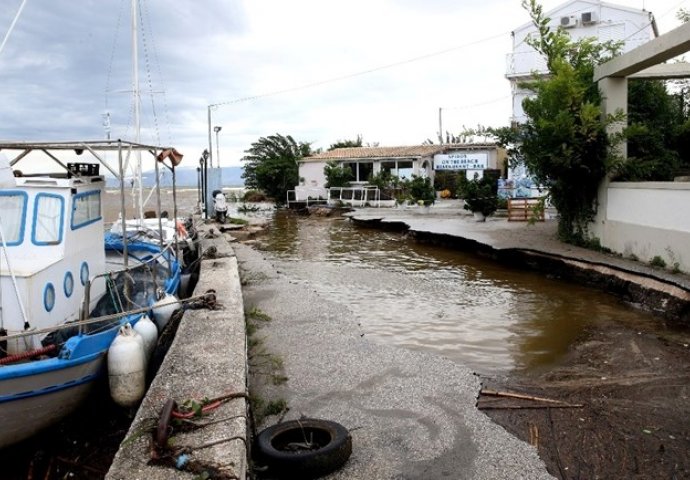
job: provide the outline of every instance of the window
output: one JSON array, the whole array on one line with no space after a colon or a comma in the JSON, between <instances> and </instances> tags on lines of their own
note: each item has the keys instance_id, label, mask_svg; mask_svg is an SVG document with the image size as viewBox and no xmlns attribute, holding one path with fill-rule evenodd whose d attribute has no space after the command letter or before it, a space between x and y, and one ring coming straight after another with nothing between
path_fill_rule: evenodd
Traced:
<instances>
[{"instance_id":1,"label":"window","mask_svg":"<svg viewBox=\"0 0 690 480\"><path fill-rule=\"evenodd\" d=\"M368 182L373 173L373 162L360 162L358 165L359 169L358 176L358 181L363 182Z\"/></svg>"},{"instance_id":2,"label":"window","mask_svg":"<svg viewBox=\"0 0 690 480\"><path fill-rule=\"evenodd\" d=\"M413 172L413 161L397 161L398 169L398 177L407 179L411 179Z\"/></svg>"},{"instance_id":3,"label":"window","mask_svg":"<svg viewBox=\"0 0 690 480\"><path fill-rule=\"evenodd\" d=\"M353 181L362 183L367 182L373 173L373 162L346 162L341 165L345 168L350 170L352 174Z\"/></svg>"},{"instance_id":4,"label":"window","mask_svg":"<svg viewBox=\"0 0 690 480\"><path fill-rule=\"evenodd\" d=\"M72 273L68 271L65 275L63 283L63 287L64 291L66 297L70 297L72 295L74 288L74 281Z\"/></svg>"},{"instance_id":5,"label":"window","mask_svg":"<svg viewBox=\"0 0 690 480\"><path fill-rule=\"evenodd\" d=\"M383 161L385 162L381 162L381 171L384 172L389 173L392 175L397 175L397 171L396 162L394 161Z\"/></svg>"},{"instance_id":6,"label":"window","mask_svg":"<svg viewBox=\"0 0 690 480\"><path fill-rule=\"evenodd\" d=\"M55 245L61 243L63 230L64 200L61 196L52 194L45 194L41 193L36 196L34 206L32 242L37 245Z\"/></svg>"},{"instance_id":7,"label":"window","mask_svg":"<svg viewBox=\"0 0 690 480\"><path fill-rule=\"evenodd\" d=\"M71 222L71 229L77 229L86 226L101 219L101 200L100 191L94 191L77 194L73 198L73 202Z\"/></svg>"},{"instance_id":8,"label":"window","mask_svg":"<svg viewBox=\"0 0 690 480\"><path fill-rule=\"evenodd\" d=\"M2 233L4 238L0 238L0 244L4 243L7 246L19 245L23 242L25 218L28 195L23 192L0 192L0 224L2 227Z\"/></svg>"},{"instance_id":9,"label":"window","mask_svg":"<svg viewBox=\"0 0 690 480\"><path fill-rule=\"evenodd\" d=\"M80 269L80 280L82 285L85 286L87 282L89 279L89 267L87 262L82 262Z\"/></svg>"},{"instance_id":10,"label":"window","mask_svg":"<svg viewBox=\"0 0 690 480\"><path fill-rule=\"evenodd\" d=\"M47 312L51 312L54 307L56 298L55 293L55 289L52 283L47 283L47 284L44 290L44 307Z\"/></svg>"},{"instance_id":11,"label":"window","mask_svg":"<svg viewBox=\"0 0 690 480\"><path fill-rule=\"evenodd\" d=\"M413 172L413 161L397 161L391 160L387 161L381 162L381 170L384 172L388 172L392 175L397 177L402 178L410 179Z\"/></svg>"}]
</instances>

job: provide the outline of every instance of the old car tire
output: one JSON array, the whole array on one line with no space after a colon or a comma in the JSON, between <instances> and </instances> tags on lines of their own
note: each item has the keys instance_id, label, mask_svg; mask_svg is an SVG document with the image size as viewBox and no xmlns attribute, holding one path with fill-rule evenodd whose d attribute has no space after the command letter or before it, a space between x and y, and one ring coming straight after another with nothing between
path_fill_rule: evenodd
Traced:
<instances>
[{"instance_id":1,"label":"old car tire","mask_svg":"<svg viewBox=\"0 0 690 480\"><path fill-rule=\"evenodd\" d=\"M264 429L257 437L257 447L260 458L269 468L271 475L282 478L311 479L320 477L338 469L347 461L351 454L352 448L352 439L347 429L338 423L331 421L305 418L297 420L284 422ZM314 445L313 449L300 448L307 444Z\"/></svg>"}]
</instances>

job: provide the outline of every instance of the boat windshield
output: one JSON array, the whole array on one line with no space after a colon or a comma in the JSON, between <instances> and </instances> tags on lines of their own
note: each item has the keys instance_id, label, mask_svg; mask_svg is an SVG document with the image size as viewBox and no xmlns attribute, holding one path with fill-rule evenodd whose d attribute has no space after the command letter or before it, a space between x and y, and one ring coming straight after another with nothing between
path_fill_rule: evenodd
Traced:
<instances>
[{"instance_id":1,"label":"boat windshield","mask_svg":"<svg viewBox=\"0 0 690 480\"><path fill-rule=\"evenodd\" d=\"M101 202L100 191L91 191L78 194L74 196L71 223L71 229L77 229L95 222L101 219Z\"/></svg>"},{"instance_id":2,"label":"boat windshield","mask_svg":"<svg viewBox=\"0 0 690 480\"><path fill-rule=\"evenodd\" d=\"M64 199L58 195L41 193L36 196L34 207L34 213L32 238L32 242L37 245L55 245L60 243L62 239L63 225Z\"/></svg>"},{"instance_id":3,"label":"boat windshield","mask_svg":"<svg viewBox=\"0 0 690 480\"><path fill-rule=\"evenodd\" d=\"M20 245L23 240L26 210L26 206L28 197L25 192L6 192L0 192L0 244L7 246Z\"/></svg>"}]
</instances>

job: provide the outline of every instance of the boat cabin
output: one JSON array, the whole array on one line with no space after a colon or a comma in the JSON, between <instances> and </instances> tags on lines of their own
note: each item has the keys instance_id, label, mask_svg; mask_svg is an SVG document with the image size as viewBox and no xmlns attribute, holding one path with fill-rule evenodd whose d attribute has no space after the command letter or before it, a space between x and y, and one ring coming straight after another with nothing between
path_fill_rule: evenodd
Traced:
<instances>
[{"instance_id":1,"label":"boat cabin","mask_svg":"<svg viewBox=\"0 0 690 480\"><path fill-rule=\"evenodd\" d=\"M1 324L10 334L26 330L25 322L31 321L28 328L41 328L77 318L86 283L95 274L105 270L105 254L103 246L103 221L101 204L105 183L103 175L50 175L20 176L13 179L14 186L5 178L0 193L0 282L2 301ZM92 298L97 299L104 290L104 281L96 282L92 288Z\"/></svg>"}]
</instances>

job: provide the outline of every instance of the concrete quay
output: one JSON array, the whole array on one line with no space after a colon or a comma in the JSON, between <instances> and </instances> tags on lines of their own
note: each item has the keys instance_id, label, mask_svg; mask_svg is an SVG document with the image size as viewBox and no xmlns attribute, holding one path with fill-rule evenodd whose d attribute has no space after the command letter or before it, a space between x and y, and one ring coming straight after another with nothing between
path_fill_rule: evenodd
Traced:
<instances>
[{"instance_id":1,"label":"concrete quay","mask_svg":"<svg viewBox=\"0 0 690 480\"><path fill-rule=\"evenodd\" d=\"M247 421L247 399L243 397L228 399L207 415L195 421L200 425L186 431L174 430L168 444L177 451L168 461L173 465L179 458L178 449L185 451L187 461L186 472L171 466L151 465L153 437L164 405L170 398L180 405L189 400L213 399L230 395L246 393L247 366L244 312L236 259L228 241L223 235L207 238L209 226L201 226L199 247L204 254L201 264L200 276L193 295L199 295L214 289L218 304L214 310L202 309L185 311L174 340L134 419L132 424L105 478L109 480L147 480L192 479L204 471L226 475L211 477L245 479L247 475L248 438Z\"/></svg>"}]
</instances>

